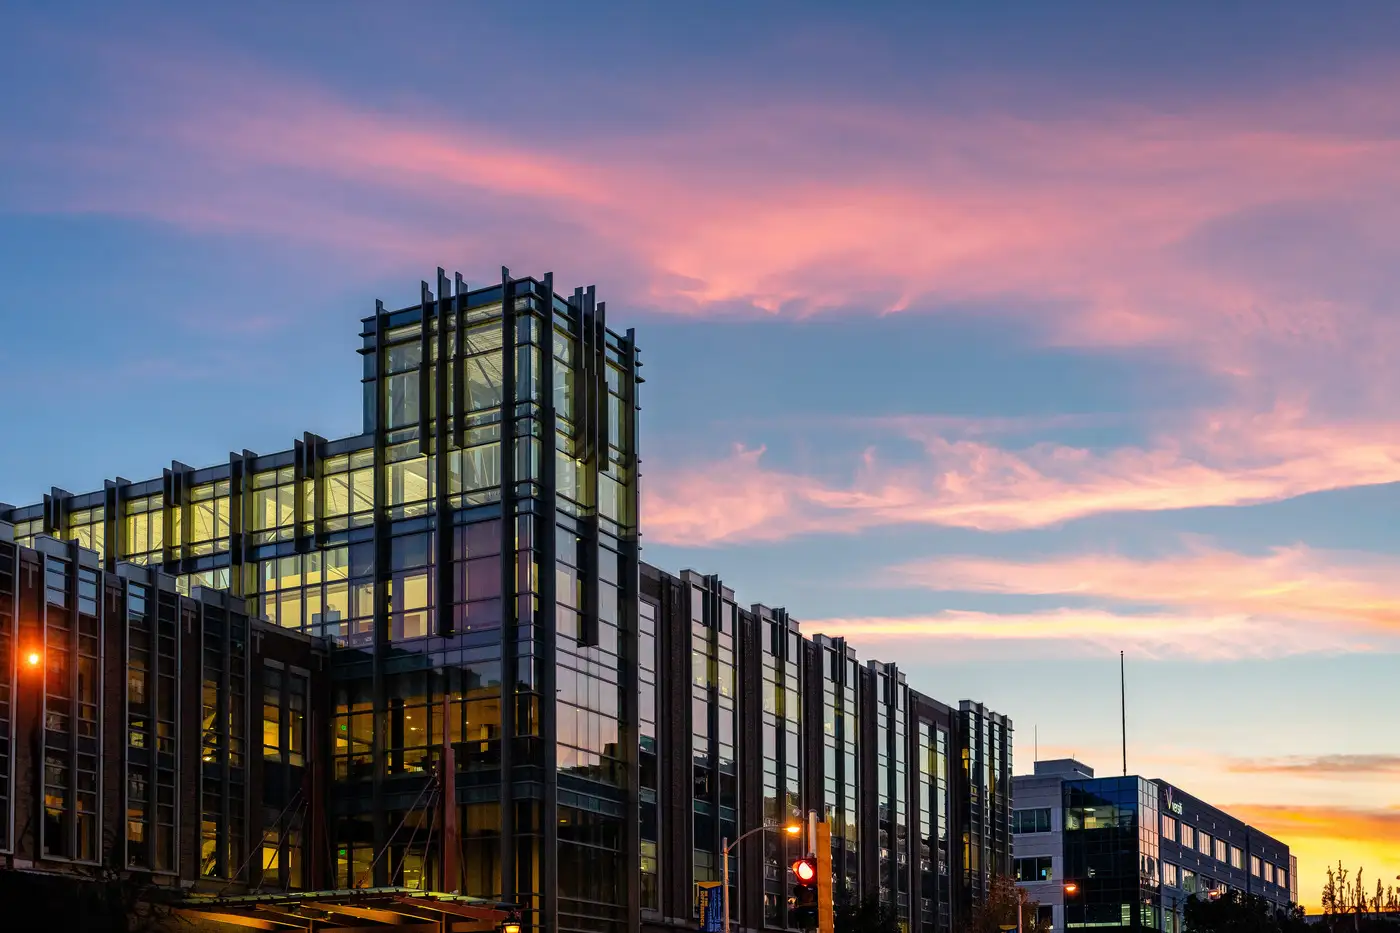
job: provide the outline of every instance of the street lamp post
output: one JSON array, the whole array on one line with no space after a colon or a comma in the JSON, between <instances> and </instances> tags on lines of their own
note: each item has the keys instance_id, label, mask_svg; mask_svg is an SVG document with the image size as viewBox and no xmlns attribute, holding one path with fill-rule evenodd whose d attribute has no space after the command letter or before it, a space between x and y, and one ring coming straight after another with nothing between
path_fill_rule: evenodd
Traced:
<instances>
[{"instance_id":1,"label":"street lamp post","mask_svg":"<svg viewBox=\"0 0 1400 933\"><path fill-rule=\"evenodd\" d=\"M732 843L728 841L727 837L723 837L721 842L722 854L722 899L723 933L730 933L729 890L729 852L746 838L756 833L770 828L769 826L761 825L741 834ZM784 831L790 835L799 835L802 831L802 826L798 824L791 824L784 827Z\"/></svg>"}]
</instances>

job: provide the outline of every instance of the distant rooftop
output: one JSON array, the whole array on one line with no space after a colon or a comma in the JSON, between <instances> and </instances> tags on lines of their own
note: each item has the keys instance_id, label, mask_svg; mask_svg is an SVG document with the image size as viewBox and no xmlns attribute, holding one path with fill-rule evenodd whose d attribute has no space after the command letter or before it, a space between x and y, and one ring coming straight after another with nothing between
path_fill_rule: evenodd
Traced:
<instances>
[{"instance_id":1,"label":"distant rooftop","mask_svg":"<svg viewBox=\"0 0 1400 933\"><path fill-rule=\"evenodd\" d=\"M1073 758L1064 758L1042 761L1035 761L1034 766L1034 776L1056 776L1066 778L1094 778L1093 768Z\"/></svg>"}]
</instances>

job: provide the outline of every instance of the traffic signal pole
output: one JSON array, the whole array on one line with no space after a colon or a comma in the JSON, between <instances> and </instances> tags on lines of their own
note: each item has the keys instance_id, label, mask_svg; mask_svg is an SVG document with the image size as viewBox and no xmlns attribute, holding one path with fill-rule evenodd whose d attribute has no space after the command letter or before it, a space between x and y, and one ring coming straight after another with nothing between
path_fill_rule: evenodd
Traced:
<instances>
[{"instance_id":1,"label":"traffic signal pole","mask_svg":"<svg viewBox=\"0 0 1400 933\"><path fill-rule=\"evenodd\" d=\"M831 850L830 825L825 821L815 822L815 855L817 863L817 893L818 933L834 933L833 882L833 870Z\"/></svg>"}]
</instances>

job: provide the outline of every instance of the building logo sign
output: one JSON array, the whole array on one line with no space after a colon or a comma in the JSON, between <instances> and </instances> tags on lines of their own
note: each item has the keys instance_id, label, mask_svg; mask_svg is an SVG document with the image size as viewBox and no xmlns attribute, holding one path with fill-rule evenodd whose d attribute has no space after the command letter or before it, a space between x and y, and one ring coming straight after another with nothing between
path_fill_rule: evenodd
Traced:
<instances>
[{"instance_id":1,"label":"building logo sign","mask_svg":"<svg viewBox=\"0 0 1400 933\"><path fill-rule=\"evenodd\" d=\"M1168 809L1174 813L1179 815L1183 813L1183 808L1181 803L1174 800L1173 788L1169 785L1165 787L1166 800Z\"/></svg>"}]
</instances>

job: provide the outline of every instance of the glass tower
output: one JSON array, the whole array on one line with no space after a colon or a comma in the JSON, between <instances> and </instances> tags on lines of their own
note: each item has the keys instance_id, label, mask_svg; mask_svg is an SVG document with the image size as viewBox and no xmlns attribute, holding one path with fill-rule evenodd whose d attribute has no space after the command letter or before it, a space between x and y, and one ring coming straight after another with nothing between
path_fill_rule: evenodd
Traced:
<instances>
[{"instance_id":1,"label":"glass tower","mask_svg":"<svg viewBox=\"0 0 1400 933\"><path fill-rule=\"evenodd\" d=\"M1065 878L1076 879L1080 890L1066 900L1066 928L1103 927L1162 929L1160 916L1161 898L1159 868L1159 793L1157 783L1135 776L1063 782Z\"/></svg>"},{"instance_id":2,"label":"glass tower","mask_svg":"<svg viewBox=\"0 0 1400 933\"><path fill-rule=\"evenodd\" d=\"M43 534L97 550L110 569L120 562L148 565L176 576L184 593L196 586L224 589L245 600L250 614L332 641L333 698L328 713L334 787L330 807L331 887L403 884L518 901L527 921L552 929L622 929L639 908L638 721L637 351L633 332L614 332L592 287L558 295L550 277L514 279L471 291L438 269L435 288L422 282L418 304L392 312L379 303L361 329L363 433L334 441L306 433L289 451L233 453L226 464L197 470L176 461L159 477L137 483L118 478L94 493L75 495L55 489L35 506L0 509L22 546ZM446 878L435 849L425 844L430 808L441 800L437 765L444 740L454 743L462 877ZM82 850L83 810L54 818ZM277 701L294 705L289 685L277 684ZM290 761L299 753L282 738L276 752ZM275 859L296 857L277 841ZM218 843L211 858L234 859Z\"/></svg>"}]
</instances>

